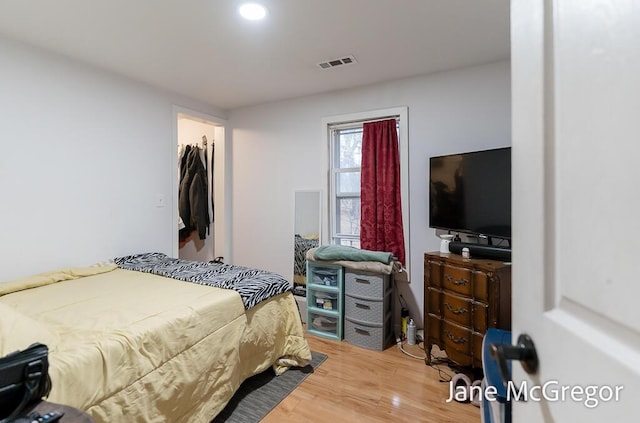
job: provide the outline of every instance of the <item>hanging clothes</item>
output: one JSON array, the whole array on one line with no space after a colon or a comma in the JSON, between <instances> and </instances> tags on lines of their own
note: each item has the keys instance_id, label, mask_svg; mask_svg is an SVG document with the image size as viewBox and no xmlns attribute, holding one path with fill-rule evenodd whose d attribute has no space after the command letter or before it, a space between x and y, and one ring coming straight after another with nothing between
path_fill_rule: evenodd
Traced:
<instances>
[{"instance_id":1,"label":"hanging clothes","mask_svg":"<svg viewBox=\"0 0 640 423\"><path fill-rule=\"evenodd\" d=\"M189 231L182 216L186 214L181 206L182 192L182 182L184 179L184 175L186 171L186 162L192 145L186 145L182 144L184 145L180 145L178 159L178 224L179 236L181 241L188 235Z\"/></svg>"},{"instance_id":2,"label":"hanging clothes","mask_svg":"<svg viewBox=\"0 0 640 423\"><path fill-rule=\"evenodd\" d=\"M215 142L211 142L211 161L208 160L208 148L207 150L208 141L206 135L202 135L202 140L204 148L203 160L206 172L209 167L211 170L211 178L206 182L210 181L211 191L211 207L209 210L209 214L212 223L214 220L214 213L213 204L214 196L213 189L214 185L213 170L213 161L214 157L213 157ZM205 176L208 177L208 174Z\"/></svg>"},{"instance_id":3,"label":"hanging clothes","mask_svg":"<svg viewBox=\"0 0 640 423\"><path fill-rule=\"evenodd\" d=\"M187 161L190 151L192 147L191 145L185 145L181 155L179 159L180 160L179 165L179 179L180 183L183 180L185 171L186 171ZM179 184L179 188L180 190L180 186Z\"/></svg>"},{"instance_id":4,"label":"hanging clothes","mask_svg":"<svg viewBox=\"0 0 640 423\"><path fill-rule=\"evenodd\" d=\"M214 209L215 199L215 182L214 184L215 179L213 179L213 165L214 161L213 160L215 157L216 147L216 143L214 142L212 143L211 144L211 221L213 222L215 218L215 212L214 214L215 208Z\"/></svg>"},{"instance_id":5,"label":"hanging clothes","mask_svg":"<svg viewBox=\"0 0 640 423\"><path fill-rule=\"evenodd\" d=\"M209 222L210 224L208 201L208 194L207 171L201 159L202 149L196 146L186 146L184 154L182 158L182 165L180 171L181 176L179 187L179 214L185 226L180 232L180 237L185 239L193 230L197 231L200 239L204 240L209 233Z\"/></svg>"}]
</instances>

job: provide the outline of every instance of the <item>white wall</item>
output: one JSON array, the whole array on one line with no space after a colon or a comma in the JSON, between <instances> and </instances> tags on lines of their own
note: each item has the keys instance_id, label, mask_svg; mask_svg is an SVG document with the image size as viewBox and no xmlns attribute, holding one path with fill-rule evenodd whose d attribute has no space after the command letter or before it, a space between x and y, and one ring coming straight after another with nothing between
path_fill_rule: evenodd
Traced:
<instances>
[{"instance_id":1,"label":"white wall","mask_svg":"<svg viewBox=\"0 0 640 423\"><path fill-rule=\"evenodd\" d=\"M293 191L307 189L326 189L321 182L325 169L320 168L328 149L321 125L322 117L400 106L409 106L409 152L411 284L399 287L409 304L412 315L421 321L423 312L423 252L439 250L439 240L428 226L428 161L430 156L510 145L510 80L509 61L396 81L355 89L229 111L229 124L232 130L233 148L232 178L233 182L233 257L236 264L266 268L290 278L293 259L293 228L294 216Z\"/></svg>"},{"instance_id":2,"label":"white wall","mask_svg":"<svg viewBox=\"0 0 640 423\"><path fill-rule=\"evenodd\" d=\"M89 264L115 256L146 251L172 252L175 227L171 207L175 196L170 168L176 163L172 124L172 104L224 118L224 111L50 54L0 37L0 278L0 282L60 267ZM321 125L322 117L399 106L409 106L411 285L401 289L414 314L422 315L422 253L439 249L439 240L428 226L428 157L441 154L510 145L510 96L509 62L493 64L230 111L226 158L233 157L231 166L226 165L230 204L230 263L270 269L291 279L293 258L294 190L327 190L322 183L327 146ZM164 195L166 207L156 208L157 196Z\"/></svg>"},{"instance_id":3,"label":"white wall","mask_svg":"<svg viewBox=\"0 0 640 423\"><path fill-rule=\"evenodd\" d=\"M172 127L172 105L180 105L224 118L223 112L215 108L146 86L0 37L0 198L0 282L66 266L90 264L120 255L148 251L173 252L172 237L178 225L172 219L173 185L171 167L176 161ZM159 195L165 196L165 207L155 207Z\"/></svg>"}]
</instances>

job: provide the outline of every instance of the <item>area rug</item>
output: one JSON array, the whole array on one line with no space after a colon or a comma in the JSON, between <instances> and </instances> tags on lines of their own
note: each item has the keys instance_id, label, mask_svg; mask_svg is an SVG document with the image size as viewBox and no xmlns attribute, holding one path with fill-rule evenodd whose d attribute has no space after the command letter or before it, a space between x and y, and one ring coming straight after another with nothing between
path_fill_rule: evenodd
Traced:
<instances>
[{"instance_id":1,"label":"area rug","mask_svg":"<svg viewBox=\"0 0 640 423\"><path fill-rule=\"evenodd\" d=\"M312 363L304 368L292 368L280 376L275 376L271 368L244 381L236 393L227 405L211 423L257 423L263 418L288 395L321 364L326 360L327 356L317 352L312 352Z\"/></svg>"}]
</instances>

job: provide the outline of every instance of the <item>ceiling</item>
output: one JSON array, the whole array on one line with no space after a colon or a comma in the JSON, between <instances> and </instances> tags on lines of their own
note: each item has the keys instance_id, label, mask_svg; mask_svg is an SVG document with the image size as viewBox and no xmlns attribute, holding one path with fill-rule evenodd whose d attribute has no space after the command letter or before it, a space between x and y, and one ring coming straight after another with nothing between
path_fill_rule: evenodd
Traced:
<instances>
[{"instance_id":1,"label":"ceiling","mask_svg":"<svg viewBox=\"0 0 640 423\"><path fill-rule=\"evenodd\" d=\"M0 35L40 47L154 86L201 100L223 109L228 109L314 94L502 60L509 58L509 0L259 0L270 10L266 20L256 22L242 20L236 12L241 0L0 0ZM352 54L358 63L323 70L316 64Z\"/></svg>"}]
</instances>

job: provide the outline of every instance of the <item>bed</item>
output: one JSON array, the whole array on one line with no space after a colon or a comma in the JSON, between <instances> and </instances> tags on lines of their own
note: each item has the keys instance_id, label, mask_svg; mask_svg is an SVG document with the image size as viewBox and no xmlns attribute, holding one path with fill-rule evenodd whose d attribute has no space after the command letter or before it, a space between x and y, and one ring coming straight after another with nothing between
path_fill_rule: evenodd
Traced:
<instances>
[{"instance_id":1,"label":"bed","mask_svg":"<svg viewBox=\"0 0 640 423\"><path fill-rule=\"evenodd\" d=\"M311 249L319 246L318 234L313 235L303 236L295 233L294 256L294 283L300 285L306 285L306 253Z\"/></svg>"},{"instance_id":2,"label":"bed","mask_svg":"<svg viewBox=\"0 0 640 423\"><path fill-rule=\"evenodd\" d=\"M37 341L48 345L52 386L49 401L70 405L86 411L99 422L125 421L164 422L210 422L226 405L243 380L270 367L279 375L291 366L304 366L310 362L311 354L304 336L297 307L290 290L270 293L270 297L247 307L247 296L231 289L220 288L198 279L189 267L183 281L158 274L173 271L155 263L146 270L130 270L121 265L105 264L86 268L71 268L0 284L0 357ZM206 265L214 273L232 274L236 282L253 277L260 271L220 264Z\"/></svg>"}]
</instances>

